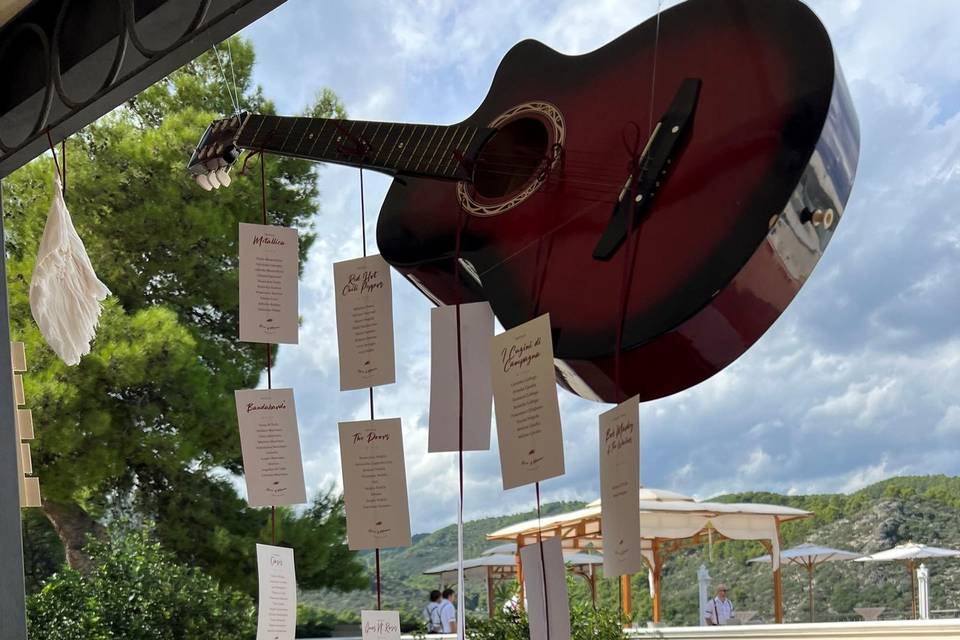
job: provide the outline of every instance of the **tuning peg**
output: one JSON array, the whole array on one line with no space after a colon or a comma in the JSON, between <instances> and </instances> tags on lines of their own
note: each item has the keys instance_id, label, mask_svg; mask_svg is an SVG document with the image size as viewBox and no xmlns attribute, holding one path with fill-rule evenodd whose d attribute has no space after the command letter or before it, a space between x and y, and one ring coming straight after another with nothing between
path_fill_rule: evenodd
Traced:
<instances>
[{"instance_id":1,"label":"tuning peg","mask_svg":"<svg viewBox=\"0 0 960 640\"><path fill-rule=\"evenodd\" d=\"M224 187L228 187L232 181L229 174L225 168L220 168L215 172L216 176L220 183Z\"/></svg>"},{"instance_id":2,"label":"tuning peg","mask_svg":"<svg viewBox=\"0 0 960 640\"><path fill-rule=\"evenodd\" d=\"M199 186L206 191L210 191L213 187L206 174L199 174L196 176L196 180Z\"/></svg>"},{"instance_id":3,"label":"tuning peg","mask_svg":"<svg viewBox=\"0 0 960 640\"><path fill-rule=\"evenodd\" d=\"M210 171L207 175L208 180L214 189L219 189L221 185L220 181L218 180L217 175L215 171Z\"/></svg>"}]
</instances>

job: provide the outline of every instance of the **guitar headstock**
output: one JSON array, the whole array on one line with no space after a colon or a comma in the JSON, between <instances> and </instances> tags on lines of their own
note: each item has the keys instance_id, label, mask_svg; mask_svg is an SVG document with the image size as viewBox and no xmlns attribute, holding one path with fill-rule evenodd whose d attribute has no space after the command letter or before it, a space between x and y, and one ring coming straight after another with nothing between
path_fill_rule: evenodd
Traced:
<instances>
[{"instance_id":1,"label":"guitar headstock","mask_svg":"<svg viewBox=\"0 0 960 640\"><path fill-rule=\"evenodd\" d=\"M231 181L229 171L240 155L240 150L236 145L238 134L248 116L246 112L234 116L214 121L205 131L187 165L187 169L205 191L229 185Z\"/></svg>"}]
</instances>

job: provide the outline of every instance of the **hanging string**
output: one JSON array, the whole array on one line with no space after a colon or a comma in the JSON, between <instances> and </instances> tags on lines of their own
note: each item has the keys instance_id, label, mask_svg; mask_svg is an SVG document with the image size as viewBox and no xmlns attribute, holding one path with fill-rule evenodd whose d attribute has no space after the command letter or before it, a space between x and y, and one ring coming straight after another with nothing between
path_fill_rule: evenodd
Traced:
<instances>
[{"instance_id":1,"label":"hanging string","mask_svg":"<svg viewBox=\"0 0 960 640\"><path fill-rule=\"evenodd\" d=\"M365 207L363 173L363 167L359 166L359 171L361 215L361 233L362 251L363 257L367 257L366 234ZM382 585L380 565L380 548L375 548L375 575L377 606L377 610L381 610L382 604ZM368 388L369 394L369 401L370 421L374 420L374 391L372 386Z\"/></svg>"},{"instance_id":2,"label":"hanging string","mask_svg":"<svg viewBox=\"0 0 960 640\"><path fill-rule=\"evenodd\" d=\"M49 147L52 154L53 159L56 171L61 181L61 185L64 185L65 176L63 171L61 169L56 150L52 138L49 127L45 132L48 139Z\"/></svg>"},{"instance_id":3,"label":"hanging string","mask_svg":"<svg viewBox=\"0 0 960 640\"><path fill-rule=\"evenodd\" d=\"M542 541L541 505L540 488L540 484L538 480L535 484L537 511L537 517L538 521L537 536L541 562L541 568L543 587L544 609L544 616L546 623L546 640L550 640L550 622L548 598L547 587L547 569Z\"/></svg>"},{"instance_id":4,"label":"hanging string","mask_svg":"<svg viewBox=\"0 0 960 640\"><path fill-rule=\"evenodd\" d=\"M267 226L266 186L266 173L265 169L266 155L261 150L259 159L260 171L261 195L261 204L262 224ZM267 382L268 390L272 389L272 377L271 346L269 343L265 343ZM271 506L271 543L276 546L276 506Z\"/></svg>"},{"instance_id":5,"label":"hanging string","mask_svg":"<svg viewBox=\"0 0 960 640\"><path fill-rule=\"evenodd\" d=\"M453 271L455 294L455 308L457 351L458 383L458 490L457 551L457 632L458 638L463 638L465 633L465 615L463 603L464 578L463 571L463 515L464 493L464 450L463 446L464 432L463 374L461 324L461 314L462 294L460 276L462 237L465 220L465 212L461 204L458 208Z\"/></svg>"},{"instance_id":6,"label":"hanging string","mask_svg":"<svg viewBox=\"0 0 960 640\"><path fill-rule=\"evenodd\" d=\"M233 106L235 114L240 112L238 99L231 93L229 85L219 53L215 43L212 48L219 67L224 87Z\"/></svg>"},{"instance_id":7,"label":"hanging string","mask_svg":"<svg viewBox=\"0 0 960 640\"><path fill-rule=\"evenodd\" d=\"M226 42L228 51L228 56L233 84L234 94L236 97L236 105L237 113L240 113L239 91L236 79L231 46L231 38L227 38Z\"/></svg>"},{"instance_id":8,"label":"hanging string","mask_svg":"<svg viewBox=\"0 0 960 640\"><path fill-rule=\"evenodd\" d=\"M66 141L65 137L61 142L62 175L62 189L64 200L66 200L67 184L67 162Z\"/></svg>"},{"instance_id":9,"label":"hanging string","mask_svg":"<svg viewBox=\"0 0 960 640\"><path fill-rule=\"evenodd\" d=\"M637 180L647 168L649 154L638 157L639 137L638 135L631 151L631 173L628 205L631 209L628 213L627 238L624 249L623 269L621 275L620 304L615 336L614 355L614 385L618 402L623 402L627 397L621 383L621 358L623 347L623 334L627 308L633 277L639 240L639 233L634 238L634 214L632 210L636 197ZM648 117L648 139L653 133L653 117L660 24L661 8L662 0L658 0L657 9ZM624 611L623 602L623 581L618 579L618 607L622 616Z\"/></svg>"}]
</instances>

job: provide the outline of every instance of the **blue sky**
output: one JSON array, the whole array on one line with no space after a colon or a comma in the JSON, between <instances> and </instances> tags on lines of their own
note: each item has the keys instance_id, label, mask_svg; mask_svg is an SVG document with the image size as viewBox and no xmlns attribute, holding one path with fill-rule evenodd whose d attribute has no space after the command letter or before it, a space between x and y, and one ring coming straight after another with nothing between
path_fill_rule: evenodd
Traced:
<instances>
[{"instance_id":1,"label":"blue sky","mask_svg":"<svg viewBox=\"0 0 960 640\"><path fill-rule=\"evenodd\" d=\"M830 32L858 111L861 133L860 169L843 222L814 274L784 315L750 352L713 379L670 398L641 404L643 484L706 497L725 491L762 490L799 493L849 491L894 474L960 473L960 223L960 23L952 0L916 0L907 12L897 3L850 0L810 1ZM255 78L284 114L297 115L322 86L334 88L357 119L438 123L459 122L481 103L500 59L514 43L531 36L566 54L595 49L656 12L654 0L539 1L517 0L477 3L290 0L244 31L258 52ZM360 255L358 172L326 165L319 170L322 212L315 225L319 234L301 283L301 345L282 347L273 384L295 387L308 490L340 483L336 422L365 418L366 392L339 392L331 263ZM398 383L376 390L377 417L402 417L413 531L429 531L456 520L456 455L426 453L429 394L429 303L400 277L393 277ZM561 393L567 474L542 485L544 499L594 499L598 496L597 415L608 407ZM534 504L533 487L502 491L495 443L491 451L466 454L466 513L470 517L528 509ZM372 175L365 180L368 212L377 212L390 178ZM369 215L368 238L373 238L375 215Z\"/></svg>"}]
</instances>

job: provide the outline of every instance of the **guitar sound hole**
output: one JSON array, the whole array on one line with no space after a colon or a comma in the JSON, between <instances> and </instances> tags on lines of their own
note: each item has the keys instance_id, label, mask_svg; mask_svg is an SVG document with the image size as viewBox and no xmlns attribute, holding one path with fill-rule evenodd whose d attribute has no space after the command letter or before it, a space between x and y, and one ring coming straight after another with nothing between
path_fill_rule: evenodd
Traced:
<instances>
[{"instance_id":1,"label":"guitar sound hole","mask_svg":"<svg viewBox=\"0 0 960 640\"><path fill-rule=\"evenodd\" d=\"M549 134L545 125L541 120L529 117L522 117L503 124L484 146L478 155L474 171L474 186L478 195L488 199L499 199L510 196L518 192L540 172L544 166L549 145Z\"/></svg>"}]
</instances>

